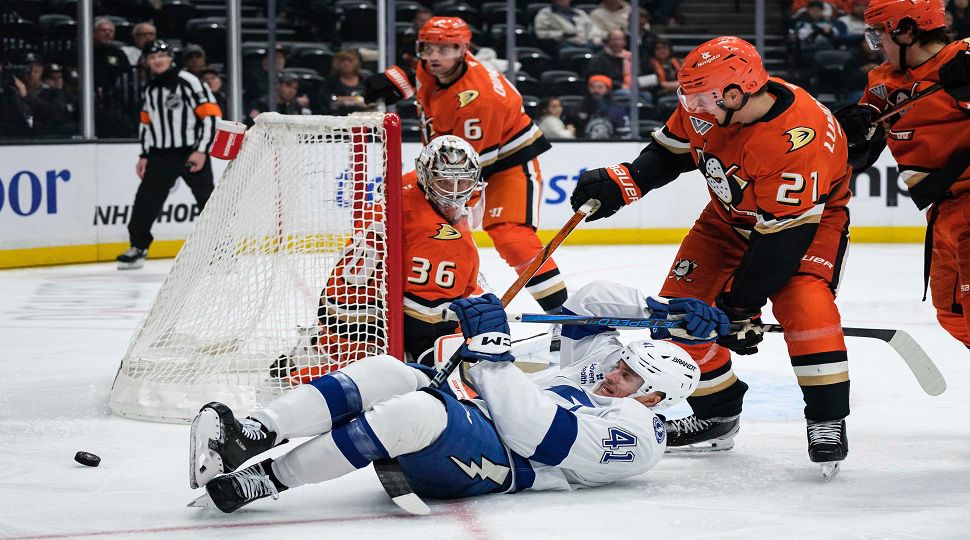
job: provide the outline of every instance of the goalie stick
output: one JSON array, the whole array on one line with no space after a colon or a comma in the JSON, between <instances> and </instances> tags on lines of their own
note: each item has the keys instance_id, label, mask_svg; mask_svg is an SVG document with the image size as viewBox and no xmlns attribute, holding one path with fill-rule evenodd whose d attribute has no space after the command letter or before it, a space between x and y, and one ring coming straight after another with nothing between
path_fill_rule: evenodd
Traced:
<instances>
[{"instance_id":1,"label":"goalie stick","mask_svg":"<svg viewBox=\"0 0 970 540\"><path fill-rule=\"evenodd\" d=\"M874 338L888 343L906 363L922 388L928 395L935 396L942 394L946 388L946 381L934 362L910 334L902 330L843 327L844 336ZM619 329L666 328L679 327L683 322L678 320L673 321L642 318L600 317L576 315L518 314L509 314L509 320L513 322L573 325L595 325L608 326ZM780 324L762 324L763 332L783 333L784 329Z\"/></svg>"},{"instance_id":2,"label":"goalie stick","mask_svg":"<svg viewBox=\"0 0 970 540\"><path fill-rule=\"evenodd\" d=\"M420 515L430 515L430 508L414 492L401 469L399 462L394 458L375 460L373 465L379 479L386 492L397 505L409 513ZM600 205L599 200L591 199L580 207L559 231L533 259L501 298L502 305L507 306L552 254L585 217L596 212ZM462 363L457 350L436 374L428 387L435 389L440 388L451 374Z\"/></svg>"}]
</instances>

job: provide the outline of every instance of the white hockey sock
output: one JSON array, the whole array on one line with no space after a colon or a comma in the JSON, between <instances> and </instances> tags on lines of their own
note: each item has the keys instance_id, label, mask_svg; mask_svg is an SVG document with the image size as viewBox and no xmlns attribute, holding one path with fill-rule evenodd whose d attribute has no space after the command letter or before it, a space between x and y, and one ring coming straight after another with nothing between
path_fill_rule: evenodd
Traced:
<instances>
[{"instance_id":1,"label":"white hockey sock","mask_svg":"<svg viewBox=\"0 0 970 540\"><path fill-rule=\"evenodd\" d=\"M327 433L304 443L274 461L272 465L275 475L282 483L290 488L309 483L317 483L337 478L357 469L348 461L337 447L331 434Z\"/></svg>"},{"instance_id":2,"label":"white hockey sock","mask_svg":"<svg viewBox=\"0 0 970 540\"><path fill-rule=\"evenodd\" d=\"M278 439L313 436L328 432L332 427L330 411L322 394L315 387L308 385L303 385L296 388L270 403L264 408L253 412L250 416L260 422L270 430L277 434Z\"/></svg>"}]
</instances>

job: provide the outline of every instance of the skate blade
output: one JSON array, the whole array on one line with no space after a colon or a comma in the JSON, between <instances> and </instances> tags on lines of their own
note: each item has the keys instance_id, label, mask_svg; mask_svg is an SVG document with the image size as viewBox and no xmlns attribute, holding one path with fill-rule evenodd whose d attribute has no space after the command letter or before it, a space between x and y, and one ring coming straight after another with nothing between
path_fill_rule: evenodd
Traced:
<instances>
[{"instance_id":1,"label":"skate blade","mask_svg":"<svg viewBox=\"0 0 970 540\"><path fill-rule=\"evenodd\" d=\"M129 263L117 262L117 270L127 270L140 269L145 265L144 259Z\"/></svg>"},{"instance_id":2,"label":"skate blade","mask_svg":"<svg viewBox=\"0 0 970 540\"><path fill-rule=\"evenodd\" d=\"M672 447L668 446L664 453L676 454L683 453L707 453L731 450L734 446L734 442L733 437L725 439L716 439L690 445Z\"/></svg>"},{"instance_id":3,"label":"skate blade","mask_svg":"<svg viewBox=\"0 0 970 540\"><path fill-rule=\"evenodd\" d=\"M823 477L826 482L830 481L839 473L840 469L840 461L835 461L831 462L824 462L820 463L821 470Z\"/></svg>"},{"instance_id":4,"label":"skate blade","mask_svg":"<svg viewBox=\"0 0 970 540\"><path fill-rule=\"evenodd\" d=\"M207 492L201 496L195 499L186 505L187 507L210 508L214 508L215 506L211 498Z\"/></svg>"},{"instance_id":5,"label":"skate blade","mask_svg":"<svg viewBox=\"0 0 970 540\"><path fill-rule=\"evenodd\" d=\"M218 413L211 409L205 409L196 416L192 423L190 437L190 452L189 485L193 489L203 486L216 476L225 472L222 460L218 453L210 448L210 441L219 441L222 437Z\"/></svg>"},{"instance_id":6,"label":"skate blade","mask_svg":"<svg viewBox=\"0 0 970 540\"><path fill-rule=\"evenodd\" d=\"M429 507L415 493L409 493L394 497L391 499L396 505L411 514L418 515L429 515L431 512Z\"/></svg>"}]
</instances>

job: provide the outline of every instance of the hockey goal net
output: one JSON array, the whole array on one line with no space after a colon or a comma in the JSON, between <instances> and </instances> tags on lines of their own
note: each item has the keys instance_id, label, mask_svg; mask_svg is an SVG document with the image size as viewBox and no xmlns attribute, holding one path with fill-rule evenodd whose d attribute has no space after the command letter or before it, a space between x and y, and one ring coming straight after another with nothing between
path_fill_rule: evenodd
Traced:
<instances>
[{"instance_id":1,"label":"hockey goal net","mask_svg":"<svg viewBox=\"0 0 970 540\"><path fill-rule=\"evenodd\" d=\"M258 117L254 127L247 131L239 156L230 163L144 319L135 332L112 387L110 406L116 414L150 420L175 422L190 421L204 403L219 401L242 413L261 406L302 381L290 373L318 376L369 353L390 353L402 359L401 208L400 122L395 114L359 113L348 117L290 116L268 113ZM324 309L321 296L337 266L356 268L352 310L328 321L330 336L339 346L325 348L318 342Z\"/></svg>"}]
</instances>

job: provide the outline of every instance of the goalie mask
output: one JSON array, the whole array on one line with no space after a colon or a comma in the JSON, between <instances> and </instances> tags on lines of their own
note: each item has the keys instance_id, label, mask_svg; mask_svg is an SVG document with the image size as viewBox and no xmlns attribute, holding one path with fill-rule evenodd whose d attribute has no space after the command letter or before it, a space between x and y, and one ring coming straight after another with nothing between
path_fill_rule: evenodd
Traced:
<instances>
[{"instance_id":1,"label":"goalie mask","mask_svg":"<svg viewBox=\"0 0 970 540\"><path fill-rule=\"evenodd\" d=\"M700 379L700 370L697 364L685 350L675 344L664 341L641 340L628 343L620 354L620 359L644 380L644 384L629 397L640 397L652 392L664 393L663 399L650 409L655 410L662 410L681 402L696 390Z\"/></svg>"},{"instance_id":2,"label":"goalie mask","mask_svg":"<svg viewBox=\"0 0 970 540\"><path fill-rule=\"evenodd\" d=\"M416 161L416 169L418 184L438 213L453 225L459 222L463 217L466 204L475 192L482 187L481 168L478 154L469 143L458 137L450 135L443 135L432 140L421 152Z\"/></svg>"}]
</instances>

